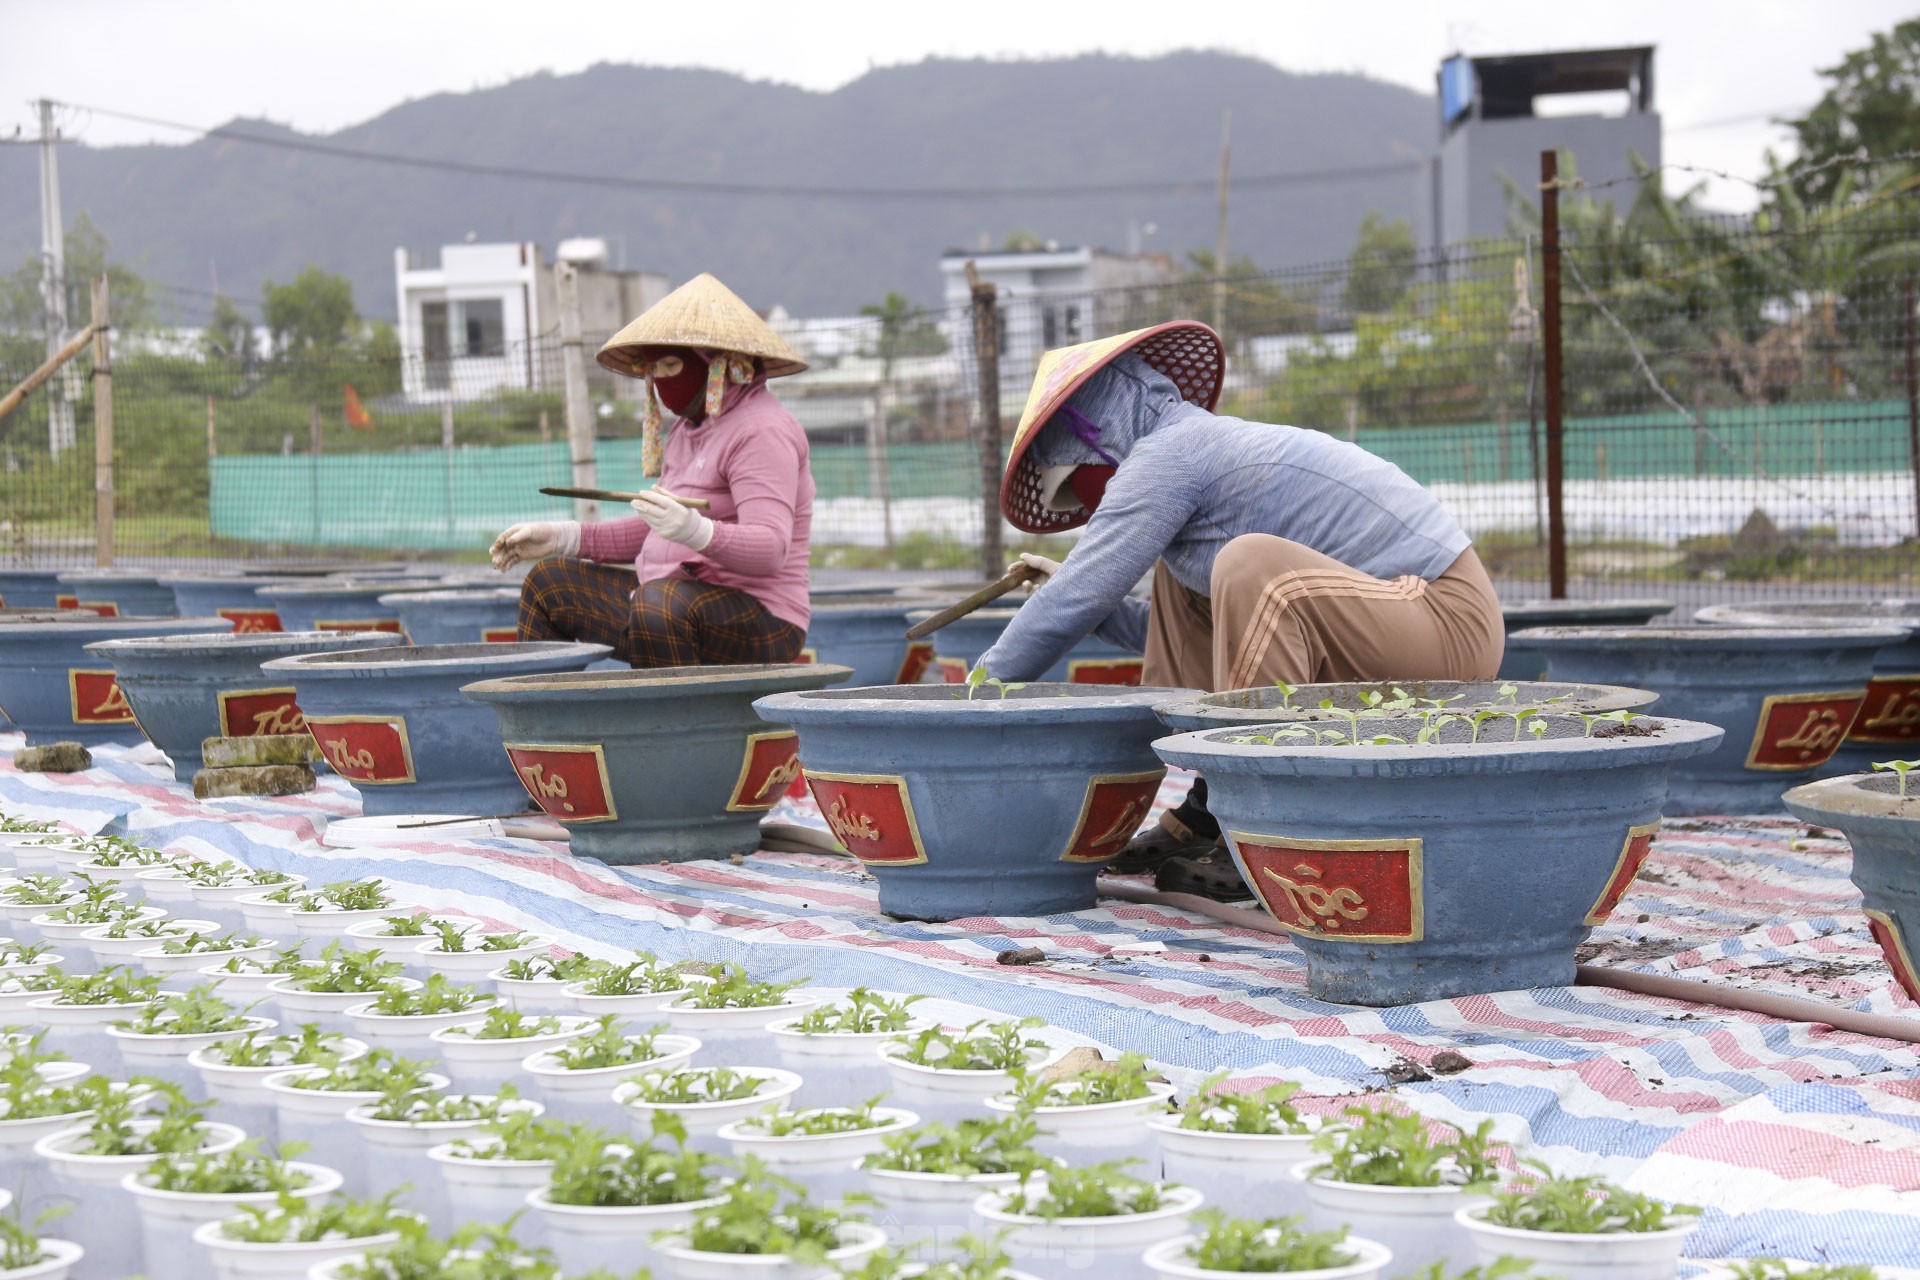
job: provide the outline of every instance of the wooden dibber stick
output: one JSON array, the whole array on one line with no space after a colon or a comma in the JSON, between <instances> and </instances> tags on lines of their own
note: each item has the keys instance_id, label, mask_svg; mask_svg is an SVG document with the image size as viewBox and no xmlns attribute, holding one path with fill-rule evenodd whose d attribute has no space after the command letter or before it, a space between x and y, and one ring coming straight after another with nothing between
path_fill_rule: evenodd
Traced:
<instances>
[{"instance_id":1,"label":"wooden dibber stick","mask_svg":"<svg viewBox=\"0 0 1920 1280\"><path fill-rule=\"evenodd\" d=\"M539 492L544 495L571 498L629 503L642 495L638 493L597 489L553 486L540 488ZM651 491L660 494L683 506L693 510L706 510L710 508L710 501L703 498L683 497L661 489Z\"/></svg>"},{"instance_id":2,"label":"wooden dibber stick","mask_svg":"<svg viewBox=\"0 0 1920 1280\"><path fill-rule=\"evenodd\" d=\"M1039 576L1039 571L1022 562L1016 565L1000 580L978 591L961 601L910 627L905 634L908 640L920 639L972 613Z\"/></svg>"}]
</instances>

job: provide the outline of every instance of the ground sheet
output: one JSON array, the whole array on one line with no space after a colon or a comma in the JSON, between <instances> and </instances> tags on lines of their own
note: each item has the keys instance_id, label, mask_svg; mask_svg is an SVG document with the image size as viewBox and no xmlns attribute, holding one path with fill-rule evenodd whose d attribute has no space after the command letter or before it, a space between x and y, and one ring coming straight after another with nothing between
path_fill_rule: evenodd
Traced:
<instances>
[{"instance_id":1,"label":"ground sheet","mask_svg":"<svg viewBox=\"0 0 1920 1280\"><path fill-rule=\"evenodd\" d=\"M318 839L328 819L358 813L355 793L329 777L314 795L279 800L197 802L144 752L106 748L80 776L19 774L0 763L0 809L332 879L381 875L407 900L556 934L565 946L600 954L639 947L672 958L739 960L758 977L917 992L999 1013L1038 1016L1060 1033L1149 1054L1183 1086L1216 1069L1302 1082L1311 1109L1329 1113L1450 1049L1473 1064L1464 1071L1396 1086L1399 1099L1436 1121L1471 1123L1491 1116L1502 1139L1569 1172L1595 1171L1706 1210L1689 1252L1700 1259L1776 1255L1920 1269L1920 1047L1591 987L1501 993L1385 1010L1328 1005L1305 995L1302 955L1282 939L1167 908L1107 899L1095 910L1051 917L904 924L877 913L874 883L845 858L768 853L733 861L617 868L569 857L563 845L517 840L424 840L402 848L324 849ZM1582 960L1807 997L1841 1006L1920 1018L1878 956L1848 877L1848 847L1784 818L1669 821L1634 889L1582 952ZM1029 968L999 965L997 952L1039 945L1049 960ZM785 801L774 819L824 827L809 804Z\"/></svg>"}]
</instances>

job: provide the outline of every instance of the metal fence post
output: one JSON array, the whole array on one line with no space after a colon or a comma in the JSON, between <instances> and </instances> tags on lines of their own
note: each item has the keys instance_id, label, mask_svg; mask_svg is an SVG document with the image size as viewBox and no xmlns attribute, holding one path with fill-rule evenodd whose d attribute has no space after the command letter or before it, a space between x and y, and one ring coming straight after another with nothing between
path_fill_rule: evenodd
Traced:
<instances>
[{"instance_id":1,"label":"metal fence post","mask_svg":"<svg viewBox=\"0 0 1920 1280\"><path fill-rule=\"evenodd\" d=\"M93 343L93 377L95 432L96 563L103 568L114 564L115 540L114 431L110 331L110 300L107 276L103 275L94 278L91 284Z\"/></svg>"},{"instance_id":2,"label":"metal fence post","mask_svg":"<svg viewBox=\"0 0 1920 1280\"><path fill-rule=\"evenodd\" d=\"M1909 274L1903 278L1902 294L1905 390L1907 403L1910 467L1914 478L1916 537L1920 537L1920 371L1916 367L1915 318L1915 289L1913 276Z\"/></svg>"},{"instance_id":3,"label":"metal fence post","mask_svg":"<svg viewBox=\"0 0 1920 1280\"><path fill-rule=\"evenodd\" d=\"M595 431L587 381L577 269L567 262L557 265L566 425L571 463L571 486L578 488L597 488ZM590 500L575 499L575 518L583 522L598 519L598 504Z\"/></svg>"},{"instance_id":4,"label":"metal fence post","mask_svg":"<svg viewBox=\"0 0 1920 1280\"><path fill-rule=\"evenodd\" d=\"M1548 528L1548 558L1551 599L1565 599L1567 594L1566 541L1563 495L1564 463L1561 274L1557 151L1544 149L1540 156L1542 249L1546 485Z\"/></svg>"},{"instance_id":5,"label":"metal fence post","mask_svg":"<svg viewBox=\"0 0 1920 1280\"><path fill-rule=\"evenodd\" d=\"M980 280L976 265L970 261L965 268L970 290L980 416L981 499L983 523L980 560L983 577L998 578L1004 570L1004 555L999 498L1001 464L1000 357L999 317L994 283Z\"/></svg>"}]
</instances>

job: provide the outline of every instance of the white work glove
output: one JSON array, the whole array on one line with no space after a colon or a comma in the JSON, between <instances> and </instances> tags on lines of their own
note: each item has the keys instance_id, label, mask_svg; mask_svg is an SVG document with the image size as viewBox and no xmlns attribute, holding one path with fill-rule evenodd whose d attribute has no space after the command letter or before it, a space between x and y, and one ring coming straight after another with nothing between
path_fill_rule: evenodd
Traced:
<instances>
[{"instance_id":1,"label":"white work glove","mask_svg":"<svg viewBox=\"0 0 1920 1280\"><path fill-rule=\"evenodd\" d=\"M503 572L524 561L535 561L552 557L578 557L581 546L581 526L575 521L523 522L511 526L495 539L490 549L492 567Z\"/></svg>"},{"instance_id":2,"label":"white work glove","mask_svg":"<svg viewBox=\"0 0 1920 1280\"><path fill-rule=\"evenodd\" d=\"M669 540L686 546L695 551L705 550L713 538L713 522L702 514L654 490L648 490L632 500L630 505L648 524L652 531Z\"/></svg>"},{"instance_id":3,"label":"white work glove","mask_svg":"<svg viewBox=\"0 0 1920 1280\"><path fill-rule=\"evenodd\" d=\"M1024 565L1038 572L1040 576L1027 583L1027 593L1031 595L1049 582L1054 574L1062 567L1061 563L1041 555L1022 552L1014 564L1009 566L1009 571Z\"/></svg>"}]
</instances>

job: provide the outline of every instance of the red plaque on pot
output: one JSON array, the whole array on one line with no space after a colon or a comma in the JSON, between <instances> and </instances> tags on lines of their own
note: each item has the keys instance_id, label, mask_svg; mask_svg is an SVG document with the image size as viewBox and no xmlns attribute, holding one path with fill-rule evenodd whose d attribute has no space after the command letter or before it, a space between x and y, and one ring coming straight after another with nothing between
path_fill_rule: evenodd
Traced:
<instances>
[{"instance_id":1,"label":"red plaque on pot","mask_svg":"<svg viewBox=\"0 0 1920 1280\"><path fill-rule=\"evenodd\" d=\"M217 694L219 721L222 735L232 737L307 733L308 726L295 701L295 690L291 687L222 691Z\"/></svg>"},{"instance_id":2,"label":"red plaque on pot","mask_svg":"<svg viewBox=\"0 0 1920 1280\"><path fill-rule=\"evenodd\" d=\"M1076 684L1137 686L1141 684L1144 660L1139 658L1075 660L1069 663L1069 681Z\"/></svg>"},{"instance_id":3,"label":"red plaque on pot","mask_svg":"<svg viewBox=\"0 0 1920 1280\"><path fill-rule=\"evenodd\" d=\"M345 779L357 785L386 785L416 782L405 719L398 716L329 716L308 718L308 729L331 767Z\"/></svg>"},{"instance_id":4,"label":"red plaque on pot","mask_svg":"<svg viewBox=\"0 0 1920 1280\"><path fill-rule=\"evenodd\" d=\"M77 596L63 593L56 593L56 607L62 609L77 609L79 605Z\"/></svg>"},{"instance_id":5,"label":"red plaque on pot","mask_svg":"<svg viewBox=\"0 0 1920 1280\"><path fill-rule=\"evenodd\" d=\"M942 682L949 684L965 684L969 671L968 665L964 660L940 656L936 656L933 661L939 669Z\"/></svg>"},{"instance_id":6,"label":"red plaque on pot","mask_svg":"<svg viewBox=\"0 0 1920 1280\"><path fill-rule=\"evenodd\" d=\"M901 866L925 863L927 858L905 780L899 776L822 773L808 770L805 776L835 838L862 863L883 866Z\"/></svg>"},{"instance_id":7,"label":"red plaque on pot","mask_svg":"<svg viewBox=\"0 0 1920 1280\"><path fill-rule=\"evenodd\" d=\"M1870 932L1900 985L1910 999L1920 1002L1920 974L1916 970L1899 927L1889 914L1873 908L1866 908Z\"/></svg>"},{"instance_id":8,"label":"red plaque on pot","mask_svg":"<svg viewBox=\"0 0 1920 1280\"><path fill-rule=\"evenodd\" d=\"M276 610L259 608L249 609L228 608L216 610L217 616L233 622L233 634L252 633L277 633L284 630Z\"/></svg>"},{"instance_id":9,"label":"red plaque on pot","mask_svg":"<svg viewBox=\"0 0 1920 1280\"><path fill-rule=\"evenodd\" d=\"M926 640L911 641L895 679L896 684L918 684L934 662L933 642Z\"/></svg>"},{"instance_id":10,"label":"red plaque on pot","mask_svg":"<svg viewBox=\"0 0 1920 1280\"><path fill-rule=\"evenodd\" d=\"M1061 861L1093 863L1109 861L1125 847L1150 813L1165 772L1163 768L1135 774L1096 776L1090 779L1074 833Z\"/></svg>"},{"instance_id":11,"label":"red plaque on pot","mask_svg":"<svg viewBox=\"0 0 1920 1280\"><path fill-rule=\"evenodd\" d=\"M1864 689L1831 692L1773 695L1764 700L1745 764L1753 770L1800 771L1811 769L1827 761L1846 737L1863 700Z\"/></svg>"},{"instance_id":12,"label":"red plaque on pot","mask_svg":"<svg viewBox=\"0 0 1920 1280\"><path fill-rule=\"evenodd\" d=\"M801 649L793 661L798 664L809 665L818 663L818 652L816 648L808 647Z\"/></svg>"},{"instance_id":13,"label":"red plaque on pot","mask_svg":"<svg viewBox=\"0 0 1920 1280\"><path fill-rule=\"evenodd\" d=\"M123 690L117 685L113 670L93 670L69 669L70 716L74 723L83 725L133 723L135 718Z\"/></svg>"},{"instance_id":14,"label":"red plaque on pot","mask_svg":"<svg viewBox=\"0 0 1920 1280\"><path fill-rule=\"evenodd\" d=\"M1920 673L1890 676L1876 676L1870 679L1864 700L1848 735L1850 742L1874 744L1905 744L1920 743Z\"/></svg>"},{"instance_id":15,"label":"red plaque on pot","mask_svg":"<svg viewBox=\"0 0 1920 1280\"><path fill-rule=\"evenodd\" d=\"M58 595L56 599L57 608L90 612L102 617L115 618L121 616L117 602L82 602L74 595Z\"/></svg>"},{"instance_id":16,"label":"red plaque on pot","mask_svg":"<svg viewBox=\"0 0 1920 1280\"><path fill-rule=\"evenodd\" d=\"M1591 927L1603 924L1625 895L1649 855L1653 838L1659 827L1659 821L1629 827L1618 859L1601 894L1585 917L1585 923Z\"/></svg>"},{"instance_id":17,"label":"red plaque on pot","mask_svg":"<svg viewBox=\"0 0 1920 1280\"><path fill-rule=\"evenodd\" d=\"M563 823L581 823L614 820L617 816L603 749L598 745L508 743L505 749L526 791L548 815Z\"/></svg>"},{"instance_id":18,"label":"red plaque on pot","mask_svg":"<svg viewBox=\"0 0 1920 1280\"><path fill-rule=\"evenodd\" d=\"M1292 932L1319 939L1379 942L1418 942L1425 936L1421 839L1314 840L1231 832L1230 837L1246 864L1251 885L1274 918Z\"/></svg>"},{"instance_id":19,"label":"red plaque on pot","mask_svg":"<svg viewBox=\"0 0 1920 1280\"><path fill-rule=\"evenodd\" d=\"M773 808L790 784L801 776L797 735L791 731L772 731L748 735L741 768L727 806L728 812L761 811Z\"/></svg>"},{"instance_id":20,"label":"red plaque on pot","mask_svg":"<svg viewBox=\"0 0 1920 1280\"><path fill-rule=\"evenodd\" d=\"M483 628L481 638L483 643L518 643L518 627L498 627L496 628Z\"/></svg>"},{"instance_id":21,"label":"red plaque on pot","mask_svg":"<svg viewBox=\"0 0 1920 1280\"><path fill-rule=\"evenodd\" d=\"M353 620L316 620L313 629L319 631L376 631L397 634L404 634L399 618L376 618Z\"/></svg>"}]
</instances>

